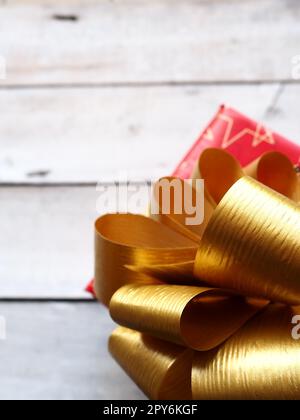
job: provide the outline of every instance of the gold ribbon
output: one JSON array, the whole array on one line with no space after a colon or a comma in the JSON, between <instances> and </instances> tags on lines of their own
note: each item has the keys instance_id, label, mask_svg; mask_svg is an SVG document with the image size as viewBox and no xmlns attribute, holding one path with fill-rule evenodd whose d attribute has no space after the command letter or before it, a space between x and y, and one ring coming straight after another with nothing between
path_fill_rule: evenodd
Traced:
<instances>
[{"instance_id":1,"label":"gold ribbon","mask_svg":"<svg viewBox=\"0 0 300 420\"><path fill-rule=\"evenodd\" d=\"M291 337L293 315L300 314L300 227L299 182L297 175L288 159L277 153L268 153L244 171L232 156L218 149L207 149L201 156L194 175L205 179L205 219L201 226L185 226L185 214L175 214L175 196L171 195L170 215L160 214L149 217L129 214L106 215L96 221L96 279L95 286L97 297L109 307L112 318L120 325L111 336L109 344L111 353L125 370L151 399L248 399L300 398L300 343ZM160 209L159 187L154 189L154 197ZM197 192L191 185L192 195Z\"/></svg>"}]
</instances>

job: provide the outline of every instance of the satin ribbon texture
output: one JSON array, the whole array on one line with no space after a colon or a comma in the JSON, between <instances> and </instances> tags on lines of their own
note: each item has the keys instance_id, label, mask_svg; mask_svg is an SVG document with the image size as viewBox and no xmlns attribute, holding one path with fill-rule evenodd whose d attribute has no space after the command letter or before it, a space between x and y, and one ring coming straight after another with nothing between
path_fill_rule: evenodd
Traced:
<instances>
[{"instance_id":1,"label":"satin ribbon texture","mask_svg":"<svg viewBox=\"0 0 300 420\"><path fill-rule=\"evenodd\" d=\"M292 337L292 319L300 313L300 231L299 180L292 163L286 156L276 152L267 153L244 170L233 156L220 149L206 149L201 155L194 170L194 179L203 178L205 182L204 206L205 216L202 225L187 226L184 222L186 215L175 213L174 201L179 197L170 193L170 214L157 213L147 216L128 214L108 214L96 220L95 247L95 288L98 299L109 307L112 318L120 325L111 335L109 345L112 355L150 399L300 399L300 342ZM154 186L154 199L161 210L159 190ZM189 184L192 192L196 196L193 184Z\"/></svg>"}]
</instances>

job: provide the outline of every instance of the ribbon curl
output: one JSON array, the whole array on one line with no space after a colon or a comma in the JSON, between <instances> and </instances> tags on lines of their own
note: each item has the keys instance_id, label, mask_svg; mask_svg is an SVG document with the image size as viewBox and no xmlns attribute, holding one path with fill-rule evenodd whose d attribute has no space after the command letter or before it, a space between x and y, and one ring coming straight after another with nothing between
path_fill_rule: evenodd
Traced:
<instances>
[{"instance_id":1,"label":"ribbon curl","mask_svg":"<svg viewBox=\"0 0 300 420\"><path fill-rule=\"evenodd\" d=\"M291 337L292 317L300 312L300 234L299 180L290 161L279 153L268 153L244 171L232 156L220 149L206 149L201 156L193 177L203 177L205 181L205 219L201 226L185 226L183 214L178 215L173 211L175 197L170 195L172 203L170 214L160 213L149 217L129 214L106 215L96 221L96 277L95 288L98 299L109 307L112 318L120 325L110 337L109 350L124 369L151 399L263 399L300 398L300 343ZM154 188L154 198L161 207L159 190Z\"/></svg>"}]
</instances>

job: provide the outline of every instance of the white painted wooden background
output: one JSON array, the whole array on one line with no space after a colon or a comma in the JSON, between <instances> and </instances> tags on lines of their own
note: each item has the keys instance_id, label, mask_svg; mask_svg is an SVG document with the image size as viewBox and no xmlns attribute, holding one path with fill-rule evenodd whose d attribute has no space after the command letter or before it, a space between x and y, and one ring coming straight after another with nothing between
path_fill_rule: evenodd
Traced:
<instances>
[{"instance_id":1,"label":"white painted wooden background","mask_svg":"<svg viewBox=\"0 0 300 420\"><path fill-rule=\"evenodd\" d=\"M138 182L170 173L221 103L225 102L300 143L300 83L292 77L292 58L300 54L300 3L296 0L179 0L46 0L8 0L0 2L0 56L6 60L6 79L0 81L0 297L0 311L7 315L8 340L0 344L0 397L7 398L139 398L143 397L103 351L104 342L112 325L104 309L92 302L84 290L85 284L93 274L93 221L96 217L97 181L106 185L120 178ZM9 361L18 348L20 352L26 346L22 357L16 357L14 367L9 368ZM36 355L47 351L42 366L36 362ZM72 353L69 366L62 355L66 351ZM72 317L73 321L68 328L63 328L64 320ZM29 334L25 342L18 337L22 330ZM48 332L41 342L39 335L45 328ZM21 324L23 314L28 324L25 330ZM62 303L48 303L49 299L66 301ZM87 303L76 303L77 299L85 299ZM81 326L76 337L76 323ZM82 385L75 387L76 377ZM90 357L90 365L83 357ZM77 366L72 376L72 365Z\"/></svg>"}]
</instances>

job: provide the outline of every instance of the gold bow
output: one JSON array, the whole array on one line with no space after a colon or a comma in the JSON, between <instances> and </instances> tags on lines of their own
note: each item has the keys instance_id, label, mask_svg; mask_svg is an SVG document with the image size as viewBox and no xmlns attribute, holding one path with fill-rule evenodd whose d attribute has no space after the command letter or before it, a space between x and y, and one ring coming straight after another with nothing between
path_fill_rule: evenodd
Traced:
<instances>
[{"instance_id":1,"label":"gold bow","mask_svg":"<svg viewBox=\"0 0 300 420\"><path fill-rule=\"evenodd\" d=\"M172 202L169 214L152 214L148 217L129 214L113 214L104 216L96 221L96 276L95 289L98 298L109 307L112 318L120 325L111 335L109 343L110 351L123 368L151 399L232 399L259 398L263 399L300 398L300 342L292 338L292 318L300 312L300 271L300 207L295 203L299 201L299 180L289 160L279 153L268 153L244 171L232 156L219 149L207 149L201 155L193 177L205 179L205 221L199 226L185 226L185 215L174 212L174 196L169 195ZM158 188L154 188L154 197L160 209L161 204ZM197 191L191 186L193 196Z\"/></svg>"}]
</instances>

